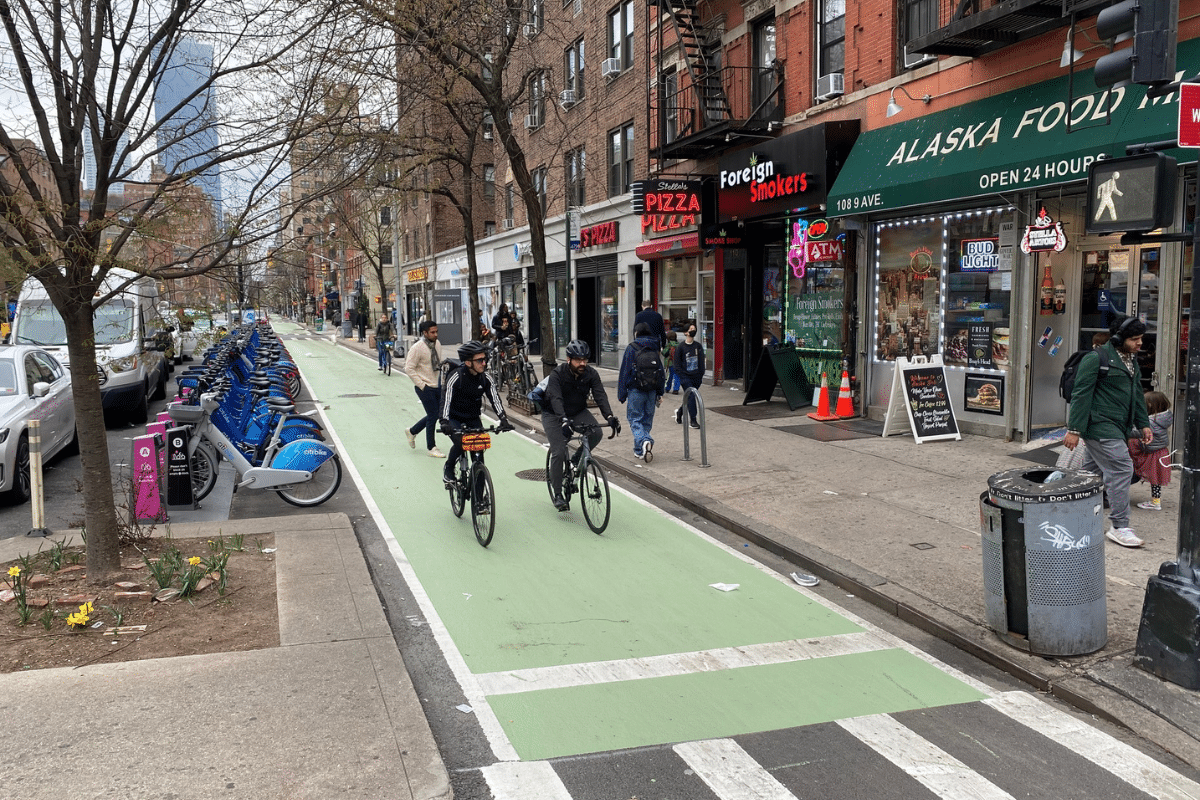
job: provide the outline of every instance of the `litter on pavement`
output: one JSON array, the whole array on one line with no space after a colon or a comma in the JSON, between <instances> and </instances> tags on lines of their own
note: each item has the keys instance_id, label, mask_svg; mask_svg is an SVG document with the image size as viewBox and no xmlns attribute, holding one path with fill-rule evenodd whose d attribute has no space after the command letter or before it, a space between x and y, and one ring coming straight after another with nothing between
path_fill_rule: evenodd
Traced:
<instances>
[{"instance_id":1,"label":"litter on pavement","mask_svg":"<svg viewBox=\"0 0 1200 800\"><path fill-rule=\"evenodd\" d=\"M807 573L793 572L789 576L799 585L807 587L812 587L818 585L821 581L815 576Z\"/></svg>"},{"instance_id":2,"label":"litter on pavement","mask_svg":"<svg viewBox=\"0 0 1200 800\"><path fill-rule=\"evenodd\" d=\"M715 583L710 585L710 587L727 592L735 590L739 588L740 584Z\"/></svg>"}]
</instances>

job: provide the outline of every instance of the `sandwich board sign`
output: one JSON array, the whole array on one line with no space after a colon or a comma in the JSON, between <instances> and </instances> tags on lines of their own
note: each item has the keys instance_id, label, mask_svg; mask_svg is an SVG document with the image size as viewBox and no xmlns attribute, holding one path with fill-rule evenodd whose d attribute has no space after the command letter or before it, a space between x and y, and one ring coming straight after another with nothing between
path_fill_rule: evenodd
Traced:
<instances>
[{"instance_id":1,"label":"sandwich board sign","mask_svg":"<svg viewBox=\"0 0 1200 800\"><path fill-rule=\"evenodd\" d=\"M900 404L904 406L911 431L916 442L950 439L961 440L950 396L941 355L935 354L929 357L917 356L912 359L897 356L882 437L905 432L899 411Z\"/></svg>"}]
</instances>

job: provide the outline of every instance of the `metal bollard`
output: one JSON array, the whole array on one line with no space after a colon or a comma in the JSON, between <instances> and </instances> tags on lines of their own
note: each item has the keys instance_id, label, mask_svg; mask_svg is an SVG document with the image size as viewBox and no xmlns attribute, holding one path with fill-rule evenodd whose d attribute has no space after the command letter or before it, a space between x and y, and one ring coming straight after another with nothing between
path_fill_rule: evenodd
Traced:
<instances>
[{"instance_id":1,"label":"metal bollard","mask_svg":"<svg viewBox=\"0 0 1200 800\"><path fill-rule=\"evenodd\" d=\"M697 416L700 427L701 455L701 467L710 467L711 465L707 459L705 407L701 396L697 388L689 387L685 392L682 399L680 410L681 418L687 414L687 399L689 395L694 395L698 410ZM683 461L690 461L690 424L683 424L684 439L683 448L684 448Z\"/></svg>"},{"instance_id":2,"label":"metal bollard","mask_svg":"<svg viewBox=\"0 0 1200 800\"><path fill-rule=\"evenodd\" d=\"M31 486L32 528L26 535L36 535L47 536L51 532L45 527L44 504L44 488L42 470L43 465L40 436L40 420L30 420L28 432L29 464Z\"/></svg>"}]
</instances>

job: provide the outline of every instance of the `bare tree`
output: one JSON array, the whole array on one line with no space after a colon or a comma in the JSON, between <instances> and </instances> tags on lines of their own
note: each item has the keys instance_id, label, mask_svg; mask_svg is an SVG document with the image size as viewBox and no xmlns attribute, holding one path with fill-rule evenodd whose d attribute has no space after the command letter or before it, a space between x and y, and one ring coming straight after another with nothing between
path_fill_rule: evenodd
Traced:
<instances>
[{"instance_id":1,"label":"bare tree","mask_svg":"<svg viewBox=\"0 0 1200 800\"><path fill-rule=\"evenodd\" d=\"M359 62L391 48L391 41L372 47L370 30L352 30L356 23L335 0L178 0L173 3L112 3L93 0L0 0L10 70L0 74L0 88L9 105L0 112L0 220L0 242L22 275L41 281L65 323L83 466L89 581L107 581L118 569L118 526L102 411L92 309L107 298L95 296L106 275L116 266L131 267L164 280L199 274L242 258L266 258L266 246L291 219L278 213L276 198L289 177L289 144L318 130L330 130L329 146L360 148L346 159L367 169L374 138L338 136L360 129L365 91L354 109L329 107L322 102L329 80L355 81ZM144 234L154 235L177 209L178 189L220 171L223 197L210 198L224 213L215 219L208 239L170 250L152 265L127 257ZM172 70L188 71L184 87L171 100L162 89L173 80ZM90 197L82 187L85 158L96 170ZM195 59L196 43L212 57ZM313 190L314 195L338 190L332 185Z\"/></svg>"}]
</instances>

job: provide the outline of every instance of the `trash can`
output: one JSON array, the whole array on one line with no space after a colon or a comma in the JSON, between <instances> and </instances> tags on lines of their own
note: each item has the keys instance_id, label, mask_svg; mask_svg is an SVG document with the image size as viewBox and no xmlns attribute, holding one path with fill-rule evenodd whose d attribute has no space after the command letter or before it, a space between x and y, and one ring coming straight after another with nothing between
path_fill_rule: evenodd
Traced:
<instances>
[{"instance_id":1,"label":"trash can","mask_svg":"<svg viewBox=\"0 0 1200 800\"><path fill-rule=\"evenodd\" d=\"M318 319L315 324L315 330L318 332L322 332L324 327L324 319Z\"/></svg>"},{"instance_id":2,"label":"trash can","mask_svg":"<svg viewBox=\"0 0 1200 800\"><path fill-rule=\"evenodd\" d=\"M1101 478L1089 472L1022 467L993 474L988 480L988 491L980 495L980 513L986 612L989 625L1009 644L1035 654L1059 656L1087 654L1101 649L1107 642L1102 487Z\"/></svg>"}]
</instances>

